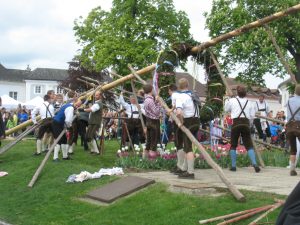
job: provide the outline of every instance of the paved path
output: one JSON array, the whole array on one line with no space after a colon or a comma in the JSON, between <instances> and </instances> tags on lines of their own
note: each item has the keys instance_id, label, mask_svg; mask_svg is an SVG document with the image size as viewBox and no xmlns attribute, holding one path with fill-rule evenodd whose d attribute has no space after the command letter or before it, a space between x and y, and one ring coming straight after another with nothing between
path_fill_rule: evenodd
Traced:
<instances>
[{"instance_id":1,"label":"paved path","mask_svg":"<svg viewBox=\"0 0 300 225\"><path fill-rule=\"evenodd\" d=\"M290 193L300 180L300 171L298 171L298 176L293 177L289 175L289 169L283 168L279 168L271 167L263 168L260 173L255 173L253 167L247 167L245 168L238 168L237 172L232 172L227 169L223 170L227 178L239 189L263 192L267 192L284 195L288 195ZM158 182L166 183L172 186L180 186L189 188L214 187L226 187L217 174L213 169L202 169L195 171L195 180L178 179L176 175L174 175L167 171L150 172L142 173L129 173L132 175L148 178L154 179Z\"/></svg>"}]
</instances>

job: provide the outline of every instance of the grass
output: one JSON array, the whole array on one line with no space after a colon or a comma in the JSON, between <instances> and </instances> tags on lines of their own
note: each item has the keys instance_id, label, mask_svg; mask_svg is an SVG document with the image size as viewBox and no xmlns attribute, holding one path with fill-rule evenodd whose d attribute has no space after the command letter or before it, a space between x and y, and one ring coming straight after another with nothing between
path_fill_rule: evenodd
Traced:
<instances>
[{"instance_id":1,"label":"grass","mask_svg":"<svg viewBox=\"0 0 300 225\"><path fill-rule=\"evenodd\" d=\"M247 203L239 203L229 193L218 198L210 197L198 197L181 194L169 193L165 184L157 183L127 198L123 198L109 206L99 206L80 201L77 199L84 196L87 192L112 181L116 177L104 177L100 179L90 180L82 183L70 184L65 183L68 176L74 173L79 173L83 170L94 172L104 167L111 167L115 165L117 141L105 141L105 156L93 156L76 146L73 160L54 163L49 160L36 183L32 189L26 187L44 156L33 157L35 146L33 140L23 141L0 157L0 171L6 171L10 175L0 178L0 218L12 224L37 225L105 225L170 225L198 224L199 220L217 216L267 204L273 203L273 199L282 197L274 194L242 191L247 199ZM268 216L269 221L275 221L279 211L277 210ZM248 223L254 219L249 219L236 224L240 225Z\"/></svg>"}]
</instances>

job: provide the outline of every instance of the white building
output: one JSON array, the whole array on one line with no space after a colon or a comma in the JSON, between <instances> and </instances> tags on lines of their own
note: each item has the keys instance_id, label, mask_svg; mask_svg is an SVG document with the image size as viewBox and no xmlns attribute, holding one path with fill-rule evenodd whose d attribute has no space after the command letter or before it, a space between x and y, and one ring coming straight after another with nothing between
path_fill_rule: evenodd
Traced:
<instances>
[{"instance_id":1,"label":"white building","mask_svg":"<svg viewBox=\"0 0 300 225\"><path fill-rule=\"evenodd\" d=\"M291 83L291 79L287 79L289 80L286 80L278 85L278 89L281 93L282 97L281 106L282 108L285 112L286 114L287 110L287 104L288 100L291 96L291 95L288 90L288 84Z\"/></svg>"},{"instance_id":2,"label":"white building","mask_svg":"<svg viewBox=\"0 0 300 225\"><path fill-rule=\"evenodd\" d=\"M0 64L0 96L6 94L15 99L21 102L25 102L30 100L37 96L41 96L42 97L46 94L48 90L54 90L57 94L62 92L58 86L59 82L67 78L68 74L67 70L58 69L42 68L38 68L32 71L30 70L26 70L8 69Z\"/></svg>"}]
</instances>

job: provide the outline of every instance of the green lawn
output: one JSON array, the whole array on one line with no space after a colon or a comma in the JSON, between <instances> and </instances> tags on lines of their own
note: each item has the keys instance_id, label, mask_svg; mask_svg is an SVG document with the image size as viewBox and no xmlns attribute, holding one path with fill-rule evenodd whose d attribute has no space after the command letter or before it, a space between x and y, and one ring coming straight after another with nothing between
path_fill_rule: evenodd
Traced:
<instances>
[{"instance_id":1,"label":"green lawn","mask_svg":"<svg viewBox=\"0 0 300 225\"><path fill-rule=\"evenodd\" d=\"M105 156L93 156L76 146L74 160L55 163L49 160L37 182L32 189L26 187L44 156L32 157L35 148L34 141L23 141L0 157L0 171L7 171L10 175L0 178L0 218L12 224L41 225L62 225L66 224L95 225L102 224L107 225L111 224L116 225L177 225L198 224L199 220L263 205L273 203L273 199L283 197L265 193L258 193L243 191L247 199L247 203L239 203L229 193L221 197L216 198L210 197L195 197L183 194L176 194L168 192L165 185L157 183L132 196L124 198L109 206L99 206L79 201L78 198L83 197L88 191L112 181L116 177L104 177L100 179L90 180L83 183L69 184L65 183L68 176L74 173L79 173L84 170L91 172L97 171L101 168L114 166L116 153L118 146L117 141L105 141ZM269 221L275 221L279 211L275 211L268 217ZM248 224L251 219L235 224Z\"/></svg>"}]
</instances>

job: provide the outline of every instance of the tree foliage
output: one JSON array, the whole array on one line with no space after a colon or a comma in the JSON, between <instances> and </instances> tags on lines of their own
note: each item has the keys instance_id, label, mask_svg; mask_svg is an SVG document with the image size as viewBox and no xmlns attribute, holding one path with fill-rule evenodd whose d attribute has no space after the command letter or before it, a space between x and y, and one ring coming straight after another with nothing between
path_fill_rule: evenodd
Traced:
<instances>
[{"instance_id":1,"label":"tree foliage","mask_svg":"<svg viewBox=\"0 0 300 225\"><path fill-rule=\"evenodd\" d=\"M134 68L142 68L156 61L158 53L161 49L166 48L172 43L190 38L189 28L190 24L186 14L182 11L176 12L172 0L113 0L112 8L110 12L106 12L99 7L92 10L86 18L80 18L76 20L74 28L77 41L82 47L80 54L80 59L85 67L92 68L98 71L107 68L113 68L118 74L128 74L129 71L127 67L128 63L132 64Z\"/></svg>"},{"instance_id":2,"label":"tree foliage","mask_svg":"<svg viewBox=\"0 0 300 225\"><path fill-rule=\"evenodd\" d=\"M275 76L282 77L287 74L279 60L275 49L266 32L264 26L217 45L219 56L218 58L222 60L223 68L225 73L233 73L230 71L236 71L238 66L238 78L249 84L264 84L263 75L270 73ZM279 11L281 11L299 3L297 0L271 0L267 1L255 0L214 0L211 12L206 15L206 25L210 32L210 37L215 37L233 30L241 26ZM300 14L298 13L273 22L269 25L285 57L295 74L298 82L300 81Z\"/></svg>"}]
</instances>

